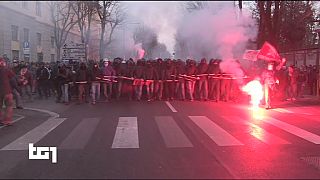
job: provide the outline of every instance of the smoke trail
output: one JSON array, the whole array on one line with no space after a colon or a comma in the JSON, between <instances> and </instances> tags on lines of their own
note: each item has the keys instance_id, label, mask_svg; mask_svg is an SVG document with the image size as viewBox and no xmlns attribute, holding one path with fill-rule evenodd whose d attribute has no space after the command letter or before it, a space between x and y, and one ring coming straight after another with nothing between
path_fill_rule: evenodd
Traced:
<instances>
[{"instance_id":1,"label":"smoke trail","mask_svg":"<svg viewBox=\"0 0 320 180\"><path fill-rule=\"evenodd\" d=\"M247 43L249 39L254 39L257 34L257 28L255 24L255 20L251 17L249 12L244 9L241 15L236 7L234 7L233 2L210 2L206 8L200 10L196 10L186 15L185 15L178 28L178 37L185 42L187 48L184 49L184 53L179 54L183 56L190 56L198 60L203 57L210 58L220 58L223 60L219 67L226 73L233 73L237 76L242 76L243 72L238 64L235 60L241 57L246 48Z\"/></svg>"},{"instance_id":2,"label":"smoke trail","mask_svg":"<svg viewBox=\"0 0 320 180\"><path fill-rule=\"evenodd\" d=\"M167 50L172 53L174 49L175 41L174 35L175 35L177 27L177 22L181 19L182 11L178 8L182 6L180 6L180 2L165 2L122 2L127 8L127 12L126 12L132 21L136 21L140 22L140 26L144 26L151 29L157 33L159 42L166 45Z\"/></svg>"}]
</instances>

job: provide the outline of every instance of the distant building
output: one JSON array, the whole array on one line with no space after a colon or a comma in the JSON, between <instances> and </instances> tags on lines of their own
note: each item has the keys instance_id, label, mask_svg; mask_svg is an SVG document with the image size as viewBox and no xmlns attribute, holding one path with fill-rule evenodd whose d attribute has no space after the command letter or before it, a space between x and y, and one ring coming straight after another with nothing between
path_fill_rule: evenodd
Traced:
<instances>
[{"instance_id":1,"label":"distant building","mask_svg":"<svg viewBox=\"0 0 320 180\"><path fill-rule=\"evenodd\" d=\"M39 62L37 61L49 62L56 61L56 48L54 40L54 29L51 21L50 10L48 5L49 1L0 1L0 24L1 22L0 31L0 56L6 55L11 60L15 59L20 61ZM80 42L79 32L73 31L69 33L67 42L69 41Z\"/></svg>"}]
</instances>

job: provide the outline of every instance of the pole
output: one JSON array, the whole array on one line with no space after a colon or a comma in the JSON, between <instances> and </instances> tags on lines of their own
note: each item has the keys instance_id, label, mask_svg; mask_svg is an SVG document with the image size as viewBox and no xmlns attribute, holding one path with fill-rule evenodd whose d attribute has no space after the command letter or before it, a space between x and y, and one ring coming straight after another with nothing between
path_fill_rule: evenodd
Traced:
<instances>
[{"instance_id":1,"label":"pole","mask_svg":"<svg viewBox=\"0 0 320 180\"><path fill-rule=\"evenodd\" d=\"M126 54L125 49L125 34L126 26L124 23L123 36L123 58L124 56L123 60L125 60L125 52Z\"/></svg>"}]
</instances>

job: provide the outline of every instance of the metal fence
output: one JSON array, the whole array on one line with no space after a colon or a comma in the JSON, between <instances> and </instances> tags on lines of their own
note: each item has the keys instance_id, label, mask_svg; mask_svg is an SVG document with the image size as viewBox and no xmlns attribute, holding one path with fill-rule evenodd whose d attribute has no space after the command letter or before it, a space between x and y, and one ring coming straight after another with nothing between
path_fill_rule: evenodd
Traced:
<instances>
[{"instance_id":1,"label":"metal fence","mask_svg":"<svg viewBox=\"0 0 320 180\"><path fill-rule=\"evenodd\" d=\"M316 65L319 69L319 64L320 50L317 48L314 48L310 49L305 49L293 51L282 53L280 53L283 58L284 56L287 60L287 65L296 65L294 66L299 67L302 65L307 65L305 66L313 65L311 66Z\"/></svg>"}]
</instances>

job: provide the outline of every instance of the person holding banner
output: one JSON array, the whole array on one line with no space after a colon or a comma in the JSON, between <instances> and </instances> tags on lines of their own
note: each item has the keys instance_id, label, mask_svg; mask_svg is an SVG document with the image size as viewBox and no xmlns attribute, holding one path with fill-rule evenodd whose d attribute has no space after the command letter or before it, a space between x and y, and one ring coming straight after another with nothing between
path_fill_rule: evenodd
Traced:
<instances>
[{"instance_id":1,"label":"person holding banner","mask_svg":"<svg viewBox=\"0 0 320 180\"><path fill-rule=\"evenodd\" d=\"M270 109L273 108L272 105L272 97L274 94L275 89L275 85L277 81L275 75L276 69L278 72L286 61L285 57L284 59L283 57L282 60L280 64L274 70L274 63L276 62L269 62L266 70L263 71L261 76L264 87L264 95L265 107L266 109Z\"/></svg>"},{"instance_id":2,"label":"person holding banner","mask_svg":"<svg viewBox=\"0 0 320 180\"><path fill-rule=\"evenodd\" d=\"M76 78L77 76L76 82L78 85L78 92L79 104L82 103L83 103L84 97L87 104L89 97L89 87L88 82L89 78L89 74L85 63L81 63L80 66L80 67L76 74L77 74Z\"/></svg>"},{"instance_id":3,"label":"person holding banner","mask_svg":"<svg viewBox=\"0 0 320 180\"><path fill-rule=\"evenodd\" d=\"M158 79L158 75L157 72L153 66L152 67L151 60L150 60L148 61L147 62L146 67L144 73L144 80L145 80L144 84L146 87L147 93L147 97L148 101L151 101L152 96L154 92L154 80Z\"/></svg>"},{"instance_id":4,"label":"person holding banner","mask_svg":"<svg viewBox=\"0 0 320 180\"><path fill-rule=\"evenodd\" d=\"M102 74L100 69L99 68L98 63L94 63L94 64L91 70L90 71L89 81L91 82L91 91L92 103L93 105L96 104L96 100L99 100L100 98L100 82L101 76Z\"/></svg>"},{"instance_id":5,"label":"person holding banner","mask_svg":"<svg viewBox=\"0 0 320 180\"><path fill-rule=\"evenodd\" d=\"M135 96L137 101L141 101L142 91L143 84L144 80L143 78L144 70L145 70L144 65L142 60L138 60L137 62L137 66L135 68L133 75L135 79L134 80L133 84L135 91Z\"/></svg>"},{"instance_id":6,"label":"person holding banner","mask_svg":"<svg viewBox=\"0 0 320 180\"><path fill-rule=\"evenodd\" d=\"M116 74L115 71L111 65L111 63L108 59L104 59L103 61L103 65L102 72L103 80L106 80L103 83L103 92L106 99L104 100L107 102L109 102L111 100L112 92L112 84L113 78Z\"/></svg>"}]
</instances>

